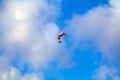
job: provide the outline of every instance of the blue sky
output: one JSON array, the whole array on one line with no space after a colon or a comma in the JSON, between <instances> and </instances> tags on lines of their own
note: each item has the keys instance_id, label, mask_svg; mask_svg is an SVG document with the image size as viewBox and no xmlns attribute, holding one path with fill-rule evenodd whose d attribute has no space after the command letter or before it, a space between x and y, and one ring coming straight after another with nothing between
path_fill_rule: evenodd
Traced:
<instances>
[{"instance_id":1,"label":"blue sky","mask_svg":"<svg viewBox=\"0 0 120 80\"><path fill-rule=\"evenodd\" d=\"M38 0L9 0L3 1L5 0L0 0L0 66L0 80L120 80L120 49L119 50L120 44L120 11L119 0ZM67 35L61 39L64 41L60 44L57 41L57 34L62 31L65 31Z\"/></svg>"}]
</instances>

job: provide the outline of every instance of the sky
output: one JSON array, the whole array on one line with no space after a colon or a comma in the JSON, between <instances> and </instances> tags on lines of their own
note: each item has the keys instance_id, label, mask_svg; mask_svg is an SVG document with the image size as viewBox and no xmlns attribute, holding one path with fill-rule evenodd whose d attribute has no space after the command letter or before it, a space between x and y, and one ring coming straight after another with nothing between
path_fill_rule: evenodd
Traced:
<instances>
[{"instance_id":1,"label":"sky","mask_svg":"<svg viewBox=\"0 0 120 80\"><path fill-rule=\"evenodd\" d=\"M0 80L120 80L120 22L120 0L0 0ZM57 36L61 31L65 31L67 35L62 38L62 43L58 43Z\"/></svg>"}]
</instances>

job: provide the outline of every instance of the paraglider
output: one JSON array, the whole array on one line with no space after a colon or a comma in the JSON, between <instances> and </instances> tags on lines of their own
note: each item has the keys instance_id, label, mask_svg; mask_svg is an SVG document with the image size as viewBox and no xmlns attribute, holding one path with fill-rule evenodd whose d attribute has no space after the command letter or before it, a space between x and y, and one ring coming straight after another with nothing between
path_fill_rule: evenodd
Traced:
<instances>
[{"instance_id":1,"label":"paraglider","mask_svg":"<svg viewBox=\"0 0 120 80\"><path fill-rule=\"evenodd\" d=\"M59 43L63 42L61 40L61 38L65 35L67 34L64 32L62 32L58 34L57 38Z\"/></svg>"}]
</instances>

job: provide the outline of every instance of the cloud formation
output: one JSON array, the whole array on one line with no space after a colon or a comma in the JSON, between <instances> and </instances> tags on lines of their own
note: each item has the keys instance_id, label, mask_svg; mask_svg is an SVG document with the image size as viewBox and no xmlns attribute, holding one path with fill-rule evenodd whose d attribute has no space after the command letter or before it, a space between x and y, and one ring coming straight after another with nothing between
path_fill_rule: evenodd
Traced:
<instances>
[{"instance_id":1,"label":"cloud formation","mask_svg":"<svg viewBox=\"0 0 120 80\"><path fill-rule=\"evenodd\" d=\"M21 80L44 80L44 75L45 74L36 72L23 74L21 71L26 63L29 65L28 70L33 68L35 72L38 69L47 68L51 61L55 59L56 56L59 56L58 53L61 53L60 56L65 52L65 56L61 61L61 58L58 59L59 63L59 67L63 67L64 65L68 67L71 65L70 59L71 55L67 54L66 50L63 50L62 47L64 44L58 48L57 47L56 36L59 31L59 29L56 23L55 22L56 18L59 16L60 12L60 4L61 0L39 0L41 1L35 0L8 0L4 1L3 0L4 6L0 11L0 43L0 74L0 78L6 80L11 80L9 79L15 80L18 78ZM83 15L77 15L75 14L72 19L67 21L67 25L66 30L72 37L71 38L71 43L72 41L76 42L76 44L71 46L73 46L72 50L77 46L78 48L80 42L86 42L90 40L93 40L94 44L96 45L98 50L102 53L103 57L120 65L119 61L120 53L119 55L120 49L119 50L120 44L120 23L119 25L120 17L120 7L119 5L120 1L118 0L110 0L109 5L103 5L92 9L85 14ZM100 77L104 80L104 78L105 80L107 75L111 77L111 75L114 76L117 72L115 71L118 69L112 70L114 68L110 68L106 66L102 66L97 70L97 74L93 77L96 78L96 79ZM117 80L120 78L117 76L115 76L115 80ZM109 72L113 72L113 74L111 74L107 73ZM102 70L106 70L103 74Z\"/></svg>"},{"instance_id":2,"label":"cloud formation","mask_svg":"<svg viewBox=\"0 0 120 80\"><path fill-rule=\"evenodd\" d=\"M67 21L68 25L69 27L70 25L69 33L70 31L73 37L72 39L77 40L78 44L79 43L83 41L85 42L86 41L93 40L94 43L102 54L103 54L104 57L110 60L114 60L119 59L118 56L120 56L119 52L120 52L119 48L120 42L120 23L119 25L120 18L120 14L119 10L120 8L118 4L120 2L117 0L110 0L110 4L109 5L105 5L99 6L95 8L92 9L85 14L83 15L77 15L75 14L72 19Z\"/></svg>"},{"instance_id":3,"label":"cloud formation","mask_svg":"<svg viewBox=\"0 0 120 80\"><path fill-rule=\"evenodd\" d=\"M8 69L8 71L7 71L1 75L0 74L0 79L3 80L19 80L17 79L22 80L44 80L44 77L42 73L35 73L27 74L23 76L20 74L22 73L18 72L20 71L15 68L10 67L12 68ZM39 74L39 75L38 76L38 74Z\"/></svg>"},{"instance_id":4,"label":"cloud formation","mask_svg":"<svg viewBox=\"0 0 120 80\"><path fill-rule=\"evenodd\" d=\"M59 31L59 29L55 22L56 19L60 13L60 0L50 0L52 1L43 0L37 1L39 0L5 0L7 1L3 1L4 6L0 6L3 8L0 11L0 53L0 79L3 80L14 80L18 79L23 80L44 80L44 78L43 74L41 75L40 76L38 72L34 72L31 74L29 73L23 74L20 69L24 69L24 65L31 65L27 67L29 71L29 68L34 70L48 67L49 63L53 60L54 60L59 50L56 46L57 46L56 34L57 35Z\"/></svg>"},{"instance_id":5,"label":"cloud formation","mask_svg":"<svg viewBox=\"0 0 120 80\"><path fill-rule=\"evenodd\" d=\"M119 80L120 78L120 76L117 74L119 74L117 69L113 67L109 67L105 65L101 65L103 66L99 67L99 69L97 69L93 77L94 80L110 80L108 79L115 80Z\"/></svg>"},{"instance_id":6,"label":"cloud formation","mask_svg":"<svg viewBox=\"0 0 120 80\"><path fill-rule=\"evenodd\" d=\"M109 67L102 65L104 66L98 67L100 68L96 71L96 75L94 75L94 79L97 80L107 80L109 78L113 80L118 80L120 79L119 74L120 57L120 38L120 4L119 6L120 1L118 0L110 0L109 3L109 5L101 5L92 9L85 14L82 15L74 14L73 18L67 21L67 26L69 26L70 27L66 29L68 29L70 34L72 34L72 40L78 44L76 45L75 43L75 47L80 47L79 43L80 45L81 41L82 43L86 43L90 41L93 41L95 46L95 50L97 47L97 51L98 51L102 54L102 58L103 60L107 60L109 64ZM117 65L117 67L114 66ZM102 63L101 61L100 64ZM113 66L115 67L111 67L112 66ZM91 46L90 44L89 46ZM115 71L114 69L115 68Z\"/></svg>"}]
</instances>

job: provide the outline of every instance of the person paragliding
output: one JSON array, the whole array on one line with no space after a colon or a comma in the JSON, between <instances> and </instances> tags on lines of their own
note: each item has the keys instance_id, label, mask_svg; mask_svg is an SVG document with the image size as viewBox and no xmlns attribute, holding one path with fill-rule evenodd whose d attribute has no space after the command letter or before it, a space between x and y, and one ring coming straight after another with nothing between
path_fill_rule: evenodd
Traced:
<instances>
[{"instance_id":1,"label":"person paragliding","mask_svg":"<svg viewBox=\"0 0 120 80\"><path fill-rule=\"evenodd\" d=\"M59 43L63 42L61 40L61 38L65 35L67 34L64 32L62 32L58 34L57 38Z\"/></svg>"}]
</instances>

